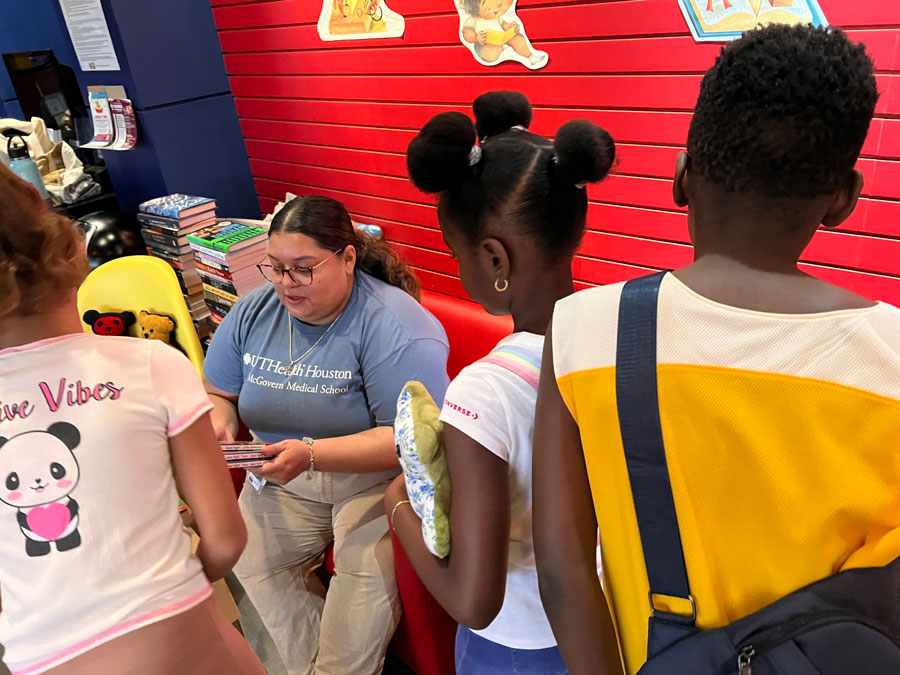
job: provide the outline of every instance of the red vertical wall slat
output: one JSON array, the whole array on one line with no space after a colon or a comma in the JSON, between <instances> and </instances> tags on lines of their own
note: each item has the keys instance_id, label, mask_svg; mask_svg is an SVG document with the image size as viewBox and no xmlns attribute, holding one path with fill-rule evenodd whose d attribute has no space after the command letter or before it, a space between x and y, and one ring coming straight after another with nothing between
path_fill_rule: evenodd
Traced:
<instances>
[{"instance_id":1,"label":"red vertical wall slat","mask_svg":"<svg viewBox=\"0 0 900 675\"><path fill-rule=\"evenodd\" d=\"M418 270L426 288L462 296L454 261L450 259L437 228L432 198L416 191L406 180L403 151L415 132L429 117L445 109L469 112L472 99L483 91L505 87L526 92L535 107L534 131L549 136L566 120L582 116L606 127L619 142L619 162L611 179L590 189L589 233L573 267L580 286L614 282L655 269L686 264L690 257L684 213L671 202L670 182L675 156L684 142L700 77L718 53L719 45L697 44L691 38L675 0L519 0L518 13L535 45L551 54L548 67L533 73L512 62L491 68L479 66L457 39L458 21L452 1L390 0L391 8L407 17L404 38L325 43L316 34L320 0L211 0L263 212L270 210L285 192L326 194L342 200L357 220L379 224L401 255ZM881 99L859 166L868 180L859 209L840 232L819 232L803 256L806 270L865 294L900 305L900 17L895 0L820 0L827 17L866 45L876 62Z\"/></svg>"}]
</instances>

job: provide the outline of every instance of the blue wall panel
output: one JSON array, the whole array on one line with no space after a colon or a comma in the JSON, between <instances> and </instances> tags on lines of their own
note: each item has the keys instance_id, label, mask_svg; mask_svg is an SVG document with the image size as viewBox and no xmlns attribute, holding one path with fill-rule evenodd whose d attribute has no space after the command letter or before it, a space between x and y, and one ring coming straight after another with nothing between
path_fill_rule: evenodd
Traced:
<instances>
[{"instance_id":1,"label":"blue wall panel","mask_svg":"<svg viewBox=\"0 0 900 675\"><path fill-rule=\"evenodd\" d=\"M218 201L218 215L225 217L259 217L259 208L253 183L249 180L250 170L231 93L138 112L138 126L144 140L144 146L128 152L108 152L104 154L123 209L132 210L142 201L165 193L177 191L213 197ZM154 163L158 170L154 176Z\"/></svg>"},{"instance_id":2,"label":"blue wall panel","mask_svg":"<svg viewBox=\"0 0 900 675\"><path fill-rule=\"evenodd\" d=\"M75 69L83 99L88 85L122 85L135 106L138 123L138 146L131 151L103 153L123 210L133 211L139 202L170 192L192 192L217 198L222 216L258 217L259 206L208 0L101 0L121 70L81 72L57 0L0 0L0 53L52 48L60 62ZM22 117L5 69L0 66L0 97L6 116Z\"/></svg>"},{"instance_id":3,"label":"blue wall panel","mask_svg":"<svg viewBox=\"0 0 900 675\"><path fill-rule=\"evenodd\" d=\"M136 89L133 100L136 106L143 109L230 91L209 0L155 0L151 2L137 2L133 0L109 0L114 14L119 37L126 53L130 72Z\"/></svg>"}]
</instances>

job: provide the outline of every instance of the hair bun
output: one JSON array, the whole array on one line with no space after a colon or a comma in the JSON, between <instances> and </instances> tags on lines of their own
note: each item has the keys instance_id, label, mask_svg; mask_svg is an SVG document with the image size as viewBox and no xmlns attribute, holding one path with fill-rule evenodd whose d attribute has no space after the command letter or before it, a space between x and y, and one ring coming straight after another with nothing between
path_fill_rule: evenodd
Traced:
<instances>
[{"instance_id":1,"label":"hair bun","mask_svg":"<svg viewBox=\"0 0 900 675\"><path fill-rule=\"evenodd\" d=\"M410 178L416 187L426 192L435 193L444 191L460 183L471 169L469 159L469 155L476 140L475 128L471 120L466 115L456 112L440 113L430 120L412 140L407 149L407 166Z\"/></svg>"},{"instance_id":2,"label":"hair bun","mask_svg":"<svg viewBox=\"0 0 900 675\"><path fill-rule=\"evenodd\" d=\"M476 128L479 139L483 141L487 137L496 136L505 132L516 126L520 125L527 128L531 123L533 114L531 105L525 95L519 92L511 91L493 91L480 95L473 103L473 110L476 120Z\"/></svg>"},{"instance_id":3,"label":"hair bun","mask_svg":"<svg viewBox=\"0 0 900 675\"><path fill-rule=\"evenodd\" d=\"M557 160L556 173L561 181L574 185L600 181L608 174L614 163L616 150L614 140L606 130L586 120L573 120L563 125L557 132L554 143Z\"/></svg>"}]
</instances>

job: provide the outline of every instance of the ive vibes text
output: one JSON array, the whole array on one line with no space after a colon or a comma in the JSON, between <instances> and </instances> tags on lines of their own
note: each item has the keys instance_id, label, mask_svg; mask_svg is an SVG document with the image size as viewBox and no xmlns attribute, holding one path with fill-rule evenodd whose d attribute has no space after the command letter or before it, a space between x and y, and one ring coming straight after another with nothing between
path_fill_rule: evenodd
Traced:
<instances>
[{"instance_id":1,"label":"ive vibes text","mask_svg":"<svg viewBox=\"0 0 900 675\"><path fill-rule=\"evenodd\" d=\"M81 380L70 382L65 378L61 378L56 386L52 387L46 382L40 382L38 386L45 402L51 412L56 412L64 406L72 407L81 406L93 401L114 400L119 399L124 388L117 386L112 382L104 382L89 386L83 384ZM0 403L0 422L11 421L17 418L26 419L34 410L36 405L27 400L14 403Z\"/></svg>"}]
</instances>

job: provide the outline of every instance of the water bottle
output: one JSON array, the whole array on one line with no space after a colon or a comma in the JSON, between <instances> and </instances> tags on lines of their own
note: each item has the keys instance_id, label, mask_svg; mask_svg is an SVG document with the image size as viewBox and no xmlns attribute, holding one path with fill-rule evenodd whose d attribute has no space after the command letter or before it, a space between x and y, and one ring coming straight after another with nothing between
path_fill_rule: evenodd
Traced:
<instances>
[{"instance_id":1,"label":"water bottle","mask_svg":"<svg viewBox=\"0 0 900 675\"><path fill-rule=\"evenodd\" d=\"M38 191L43 199L49 199L49 195L44 184L43 179L36 163L31 157L26 143L22 137L14 136L9 138L7 149L10 169L17 175L24 180L32 184ZM17 138L21 141L21 146L13 146L12 141Z\"/></svg>"}]
</instances>

